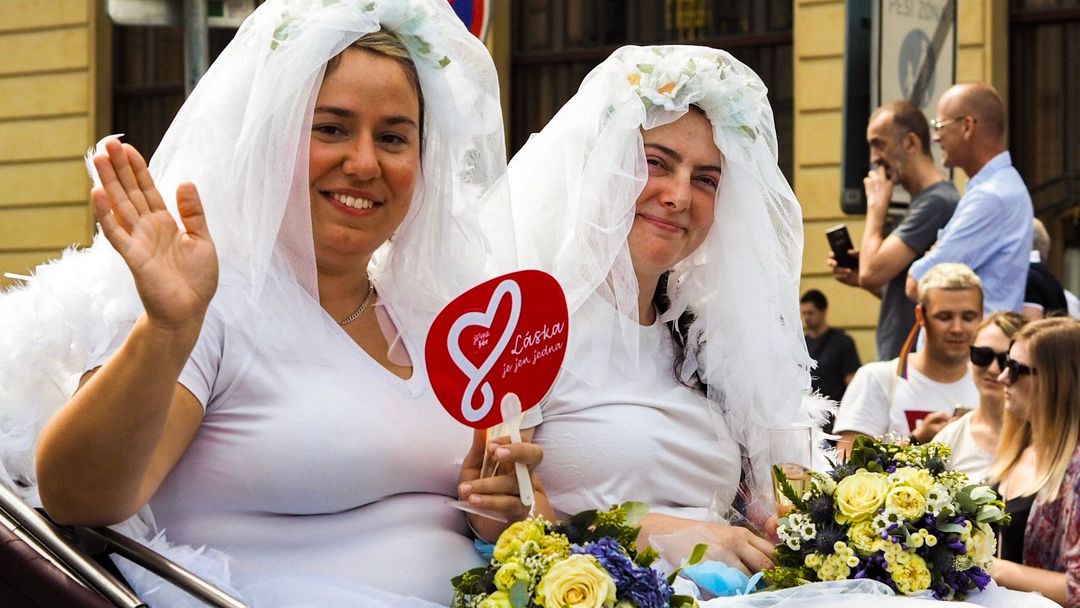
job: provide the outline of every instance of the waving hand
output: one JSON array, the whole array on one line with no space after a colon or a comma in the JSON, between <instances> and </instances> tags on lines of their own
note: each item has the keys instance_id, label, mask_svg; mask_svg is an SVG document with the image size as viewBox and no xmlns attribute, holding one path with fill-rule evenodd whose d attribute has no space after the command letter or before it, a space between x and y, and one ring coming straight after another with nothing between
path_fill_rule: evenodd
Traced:
<instances>
[{"instance_id":1,"label":"waving hand","mask_svg":"<svg viewBox=\"0 0 1080 608\"><path fill-rule=\"evenodd\" d=\"M181 229L166 208L142 157L134 147L112 140L105 144L106 153L97 155L92 159L101 179L101 186L92 191L94 212L106 237L127 263L150 322L162 328L176 329L200 322L217 287L218 261L199 196L194 185L187 181L177 188L177 206L183 225Z\"/></svg>"}]
</instances>

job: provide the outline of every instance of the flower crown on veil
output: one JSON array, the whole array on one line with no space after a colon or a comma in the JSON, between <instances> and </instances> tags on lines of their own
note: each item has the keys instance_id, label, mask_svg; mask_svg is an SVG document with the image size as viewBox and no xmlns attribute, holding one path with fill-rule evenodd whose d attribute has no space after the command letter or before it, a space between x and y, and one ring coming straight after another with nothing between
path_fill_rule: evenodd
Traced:
<instances>
[{"instance_id":1,"label":"flower crown on veil","mask_svg":"<svg viewBox=\"0 0 1080 608\"><path fill-rule=\"evenodd\" d=\"M452 60L446 46L444 37L435 25L435 14L429 4L412 0L400 0L396 2L378 2L374 0L355 0L353 9L361 12L376 14L379 22L384 28L392 31L407 46L414 57L426 60L441 68L450 64ZM351 0L287 0L270 42L271 48L275 50L280 46L287 43L304 25L305 19L317 10L345 3Z\"/></svg>"},{"instance_id":2,"label":"flower crown on veil","mask_svg":"<svg viewBox=\"0 0 1080 608\"><path fill-rule=\"evenodd\" d=\"M656 57L632 65L626 79L647 109L655 106L673 111L697 104L709 115L714 125L724 128L736 128L752 140L757 137L762 126L761 102L766 99L767 92L760 80L735 70L723 56L687 56L674 52L673 47L651 47L648 51Z\"/></svg>"}]
</instances>

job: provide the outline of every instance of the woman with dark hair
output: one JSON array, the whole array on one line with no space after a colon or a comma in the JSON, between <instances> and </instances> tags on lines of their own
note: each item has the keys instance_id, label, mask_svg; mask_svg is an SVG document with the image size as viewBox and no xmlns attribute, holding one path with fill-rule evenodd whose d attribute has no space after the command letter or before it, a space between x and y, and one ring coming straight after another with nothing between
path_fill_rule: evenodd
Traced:
<instances>
[{"instance_id":1,"label":"woman with dark hair","mask_svg":"<svg viewBox=\"0 0 1080 608\"><path fill-rule=\"evenodd\" d=\"M771 506L769 427L812 422L799 411L809 385L809 361L800 323L798 289L802 249L801 209L777 164L775 129L764 85L755 73L726 52L702 47L622 47L587 76L576 95L513 157L501 192L512 201L519 264L552 272L566 291L571 314L570 341L560 378L541 407L543 419L533 436L546 455L539 472L554 510L560 516L630 500L647 501L653 509L643 522L643 539L701 528L698 540L712 544L712 555L751 572L770 565L771 543L744 528L723 524L742 482Z\"/></svg>"}]
</instances>

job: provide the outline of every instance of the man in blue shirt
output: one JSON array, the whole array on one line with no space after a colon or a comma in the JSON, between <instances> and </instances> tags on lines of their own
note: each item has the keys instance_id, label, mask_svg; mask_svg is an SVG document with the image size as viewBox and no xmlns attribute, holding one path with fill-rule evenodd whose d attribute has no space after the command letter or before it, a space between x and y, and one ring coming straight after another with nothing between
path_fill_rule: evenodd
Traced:
<instances>
[{"instance_id":1,"label":"man in blue shirt","mask_svg":"<svg viewBox=\"0 0 1080 608\"><path fill-rule=\"evenodd\" d=\"M941 147L946 167L962 169L970 177L965 194L959 202L951 219L942 230L935 248L910 266L906 292L913 300L917 295L917 283L932 266L944 262L959 262L970 266L980 278L984 292L984 311L988 313L998 310L1022 311L1032 238L1033 207L1025 183L1011 163L1011 158L1004 144L1006 110L996 91L985 83L967 83L953 86L939 99L936 120L929 121L934 132L933 138Z\"/></svg>"}]
</instances>

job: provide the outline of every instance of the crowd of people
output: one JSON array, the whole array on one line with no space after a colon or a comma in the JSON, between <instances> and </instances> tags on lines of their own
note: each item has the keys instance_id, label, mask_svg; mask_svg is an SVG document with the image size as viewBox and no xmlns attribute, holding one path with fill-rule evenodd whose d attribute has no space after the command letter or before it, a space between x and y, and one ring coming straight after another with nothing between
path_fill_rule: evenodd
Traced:
<instances>
[{"instance_id":1,"label":"crowd of people","mask_svg":"<svg viewBox=\"0 0 1080 608\"><path fill-rule=\"evenodd\" d=\"M1009 281L1031 263L1032 206L1002 146L1005 115L994 91L984 85L963 85L947 93L932 126L948 161L973 177L963 198L932 165L927 120L905 103L876 111L868 131L875 168L867 178L868 219L857 272L835 271L838 279L882 296L878 362L861 366L850 337L826 325L824 294L798 298L803 244L801 208L778 164L776 132L765 86L755 73L723 50L691 46L623 47L593 70L558 114L506 164L496 74L488 53L441 0L357 0L304 4L269 0L256 9L181 109L151 161L115 138L102 141L93 157L93 209L101 230L92 247L39 270L26 286L0 297L5 357L0 363L0 414L25 413L20 424L3 425L2 481L60 523L123 526L199 571L219 556L229 571L215 581L256 606L446 605L452 576L483 563L473 542L494 540L508 523L536 514L553 519L634 499L651 504L638 542L666 548L669 563L680 563L686 539L709 544L709 556L750 574L772 566L771 513L747 508L771 496L769 428L824 425L832 403L811 389L814 362L840 361L842 376L820 390L840 403L834 427L843 448L857 434L895 434L917 443L950 436L957 465L996 484L1012 508L1030 497L1024 534L1005 541L992 575L1006 588L1037 591L1066 605L1080 605L1080 324L1063 318L1032 322L994 310L1021 310L1025 298ZM543 404L526 414L523 441L511 443L468 430L443 412L428 381L422 345L434 318L455 296L486 279L520 268L544 269L562 284L570 313L570 341L559 378ZM884 237L884 220L894 183L916 197L902 227ZM537 502L524 508L513 465L527 466ZM125 570L160 605L180 605L168 590ZM923 329L924 347L912 353L902 340L908 325ZM449 498L471 505L469 515L445 506ZM499 463L498 474L482 475L485 458ZM34 375L21 374L28 356L39 362ZM56 305L26 306L48 295ZM958 404L973 410L957 420Z\"/></svg>"},{"instance_id":2,"label":"crowd of people","mask_svg":"<svg viewBox=\"0 0 1080 608\"><path fill-rule=\"evenodd\" d=\"M1030 196L1005 147L1005 109L999 95L985 83L955 85L942 96L931 121L909 102L888 103L872 113L867 131L872 167L864 182L868 213L861 247L848 252L859 260L857 269L842 267L831 253L828 262L836 281L868 290L882 299L876 333L878 360L862 366L851 377L848 368L832 367L830 359L818 359L822 387L826 377L843 378L844 391L834 426L840 452L845 453L858 435L890 435L917 444L935 441L951 447L951 467L993 485L1003 497L1013 522L1003 531L992 576L1009 588L1039 591L1065 606L1080 602L1080 535L1079 432L1080 396L1075 389L1080 378L1080 328L1071 292L1064 289L1045 262L1051 245L1046 229L1033 215ZM969 179L962 198L934 165L928 137L939 144L946 167L962 169ZM897 184L913 197L907 214L887 236L883 236L889 204ZM808 345L817 340L812 324L805 323ZM900 321L909 309L914 313L912 321Z\"/></svg>"}]
</instances>

